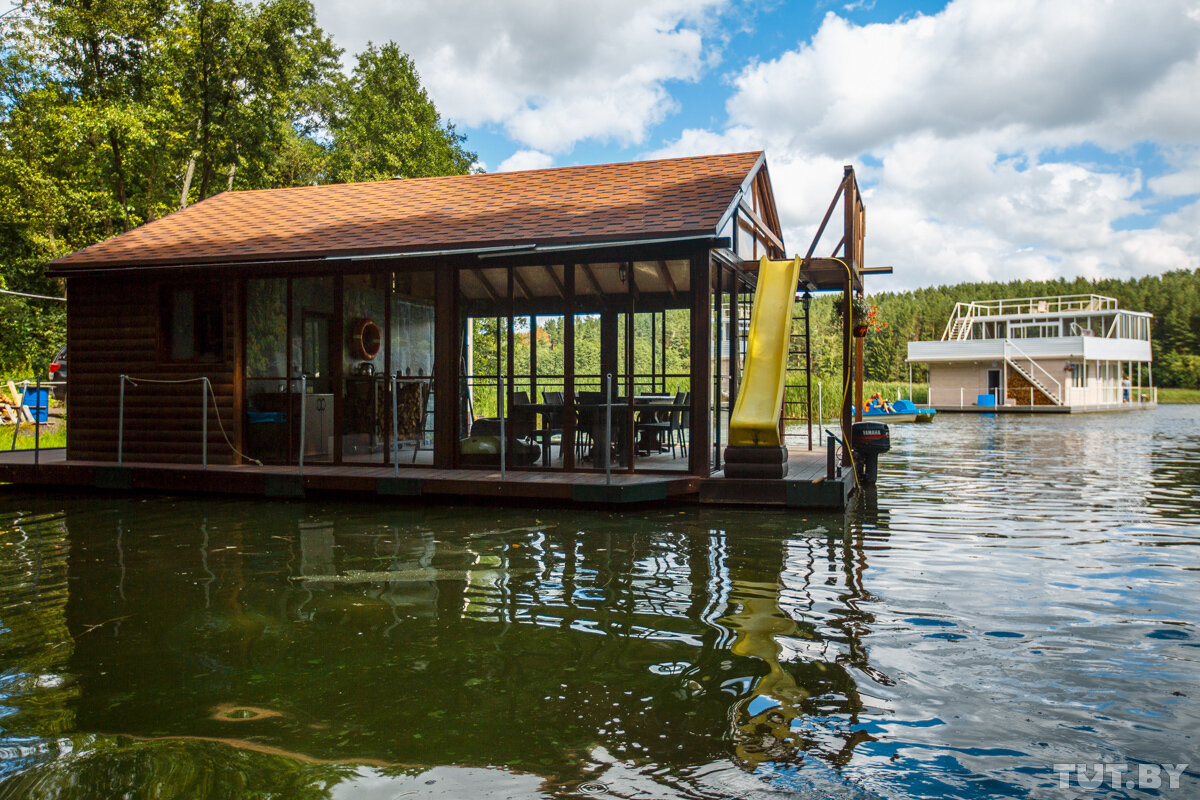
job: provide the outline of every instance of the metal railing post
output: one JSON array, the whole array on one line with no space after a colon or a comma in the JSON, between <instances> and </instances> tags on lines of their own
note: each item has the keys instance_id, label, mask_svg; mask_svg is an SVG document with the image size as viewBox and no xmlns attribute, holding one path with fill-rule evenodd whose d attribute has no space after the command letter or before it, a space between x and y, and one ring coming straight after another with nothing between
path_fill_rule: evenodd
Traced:
<instances>
[{"instance_id":1,"label":"metal railing post","mask_svg":"<svg viewBox=\"0 0 1200 800\"><path fill-rule=\"evenodd\" d=\"M394 471L394 476L399 478L399 451L397 398L398 386L397 374L393 373L390 377L391 385L391 415L392 419L391 432L391 447Z\"/></svg>"},{"instance_id":2,"label":"metal railing post","mask_svg":"<svg viewBox=\"0 0 1200 800\"><path fill-rule=\"evenodd\" d=\"M818 422L823 425L824 417L823 394L823 382L819 381L818 384Z\"/></svg>"},{"instance_id":3,"label":"metal railing post","mask_svg":"<svg viewBox=\"0 0 1200 800\"><path fill-rule=\"evenodd\" d=\"M500 463L501 481L506 480L506 467L507 443L505 409L504 384L504 376L502 372L498 370L497 380L498 386L497 406L499 419L500 439Z\"/></svg>"},{"instance_id":4,"label":"metal railing post","mask_svg":"<svg viewBox=\"0 0 1200 800\"><path fill-rule=\"evenodd\" d=\"M40 462L40 414L42 407L40 378L40 374L36 379L35 388L35 404L34 411L35 433L35 452L34 463L36 467ZM45 408L48 418L48 397Z\"/></svg>"},{"instance_id":5,"label":"metal railing post","mask_svg":"<svg viewBox=\"0 0 1200 800\"><path fill-rule=\"evenodd\" d=\"M606 414L606 431L604 453L606 473L606 485L611 485L611 457L612 443L611 436L612 432L611 417L612 393L612 373L607 373L607 379L606 402L605 406Z\"/></svg>"},{"instance_id":6,"label":"metal railing post","mask_svg":"<svg viewBox=\"0 0 1200 800\"><path fill-rule=\"evenodd\" d=\"M300 410L300 422L299 447L300 447L298 460L299 474L303 475L306 445L306 424L307 374L301 376L301 399L299 404Z\"/></svg>"},{"instance_id":7,"label":"metal railing post","mask_svg":"<svg viewBox=\"0 0 1200 800\"><path fill-rule=\"evenodd\" d=\"M208 393L208 379L206 376L201 378L202 396L202 469L207 469L208 459L208 447L207 443L208 433L207 405Z\"/></svg>"},{"instance_id":8,"label":"metal railing post","mask_svg":"<svg viewBox=\"0 0 1200 800\"><path fill-rule=\"evenodd\" d=\"M123 445L125 390L126 374L121 374L120 379L119 402L118 437L118 445L117 462L119 466L123 463Z\"/></svg>"}]
</instances>

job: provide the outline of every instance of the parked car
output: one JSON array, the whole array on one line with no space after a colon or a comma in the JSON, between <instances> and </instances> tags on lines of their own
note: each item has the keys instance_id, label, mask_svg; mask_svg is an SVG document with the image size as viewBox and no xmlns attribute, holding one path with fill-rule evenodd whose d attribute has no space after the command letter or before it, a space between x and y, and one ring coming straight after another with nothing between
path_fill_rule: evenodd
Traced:
<instances>
[{"instance_id":1,"label":"parked car","mask_svg":"<svg viewBox=\"0 0 1200 800\"><path fill-rule=\"evenodd\" d=\"M64 346L60 348L55 357L50 363L48 370L49 374L49 379L53 381L60 381L65 384L68 375L67 348ZM59 396L65 396L65 385L59 388L64 390Z\"/></svg>"}]
</instances>

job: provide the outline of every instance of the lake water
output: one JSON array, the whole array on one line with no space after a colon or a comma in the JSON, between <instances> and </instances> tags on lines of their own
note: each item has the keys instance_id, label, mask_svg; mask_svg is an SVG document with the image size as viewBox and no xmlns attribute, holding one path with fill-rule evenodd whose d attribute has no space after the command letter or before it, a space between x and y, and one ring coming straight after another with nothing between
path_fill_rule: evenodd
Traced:
<instances>
[{"instance_id":1,"label":"lake water","mask_svg":"<svg viewBox=\"0 0 1200 800\"><path fill-rule=\"evenodd\" d=\"M1152 412L1064 417L942 416L933 426L893 425L893 452L882 458L880 486L846 516L672 508L616 513L84 495L36 495L0 489L0 798L482 798L965 797L1200 797L1200 406L1168 406ZM1173 779L1158 764L1189 765Z\"/></svg>"}]
</instances>

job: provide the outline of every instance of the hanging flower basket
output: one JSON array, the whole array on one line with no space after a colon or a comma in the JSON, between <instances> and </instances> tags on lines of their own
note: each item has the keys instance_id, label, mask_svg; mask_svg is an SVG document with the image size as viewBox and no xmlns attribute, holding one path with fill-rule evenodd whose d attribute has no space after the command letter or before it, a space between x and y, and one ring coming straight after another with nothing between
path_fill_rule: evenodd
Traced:
<instances>
[{"instance_id":1,"label":"hanging flower basket","mask_svg":"<svg viewBox=\"0 0 1200 800\"><path fill-rule=\"evenodd\" d=\"M853 324L851 329L854 336L859 337L865 336L874 321L877 314L877 308L860 295L852 295L851 300L851 307ZM843 312L843 301L840 297L834 306L840 318Z\"/></svg>"}]
</instances>

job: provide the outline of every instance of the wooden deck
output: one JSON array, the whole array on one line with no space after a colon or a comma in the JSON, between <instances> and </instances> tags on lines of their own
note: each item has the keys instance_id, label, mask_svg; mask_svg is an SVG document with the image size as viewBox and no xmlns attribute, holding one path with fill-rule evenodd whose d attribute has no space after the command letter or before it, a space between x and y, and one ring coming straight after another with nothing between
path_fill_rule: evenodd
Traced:
<instances>
[{"instance_id":1,"label":"wooden deck","mask_svg":"<svg viewBox=\"0 0 1200 800\"><path fill-rule=\"evenodd\" d=\"M853 478L826 481L824 452L797 451L789 462L789 476L783 480L726 480L720 472L707 479L681 474L613 474L610 483L602 473L508 470L502 479L500 470L443 470L419 466L402 466L397 474L393 467L350 465L306 465L302 472L294 466L221 465L126 463L66 460L64 449L42 450L35 460L33 451L0 452L0 481L25 486L73 487L135 492L186 492L299 499L314 495L423 499L439 502L531 502L601 506L671 501L675 502L787 508L844 508L853 484Z\"/></svg>"},{"instance_id":2,"label":"wooden deck","mask_svg":"<svg viewBox=\"0 0 1200 800\"><path fill-rule=\"evenodd\" d=\"M832 480L826 480L826 453L822 450L806 450L793 447L789 449L788 474L783 480L726 479L721 471L708 479L700 479L698 501L703 504L841 510L846 507L855 484L852 472L845 470L841 476Z\"/></svg>"}]
</instances>

